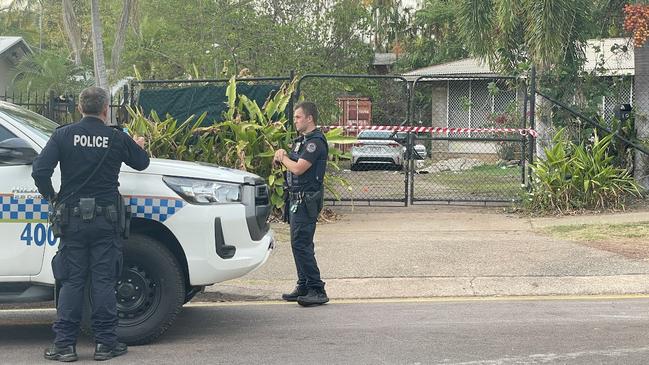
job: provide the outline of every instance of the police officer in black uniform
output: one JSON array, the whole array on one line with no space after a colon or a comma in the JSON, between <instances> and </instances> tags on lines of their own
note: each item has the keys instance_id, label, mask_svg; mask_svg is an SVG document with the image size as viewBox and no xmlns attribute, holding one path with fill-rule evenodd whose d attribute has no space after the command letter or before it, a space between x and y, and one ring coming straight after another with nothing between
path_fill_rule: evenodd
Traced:
<instances>
[{"instance_id":1,"label":"police officer in black uniform","mask_svg":"<svg viewBox=\"0 0 649 365\"><path fill-rule=\"evenodd\" d=\"M294 140L293 146L289 154L283 148L275 152L275 161L284 165L287 170L288 197L285 208L289 210L289 219L291 231L291 244L298 275L297 285L293 292L281 295L285 301L296 301L303 306L310 306L323 304L329 301L324 288L325 284L321 279L319 269L315 258L313 237L315 233L317 218L322 208L323 200L323 183L328 155L328 145L325 137L321 131L316 128L318 112L315 104L310 102L302 102L294 108L294 125L300 136Z\"/></svg>"},{"instance_id":2,"label":"police officer in black uniform","mask_svg":"<svg viewBox=\"0 0 649 365\"><path fill-rule=\"evenodd\" d=\"M59 231L61 238L57 253L52 262L54 276L61 285L57 306L57 318L53 326L55 337L53 345L45 350L44 357L48 359L68 362L77 360L76 343L80 328L84 298L84 287L89 276L92 302L92 327L96 344L94 360L105 360L127 353L127 346L117 340L116 329L118 322L115 289L116 280L121 273L122 257L122 232L126 215L122 198L118 191L118 176L122 162L137 170L143 170L149 166L149 157L143 148L145 140L141 137L132 139L126 133L107 126L109 102L108 92L95 86L83 90L79 97L79 110L84 116L79 122L60 127L54 132L42 152L34 162L32 176L41 195L54 204L57 210L49 212L57 221L51 220L54 230ZM51 179L54 168L60 162L61 180L60 192L56 195Z\"/></svg>"}]
</instances>

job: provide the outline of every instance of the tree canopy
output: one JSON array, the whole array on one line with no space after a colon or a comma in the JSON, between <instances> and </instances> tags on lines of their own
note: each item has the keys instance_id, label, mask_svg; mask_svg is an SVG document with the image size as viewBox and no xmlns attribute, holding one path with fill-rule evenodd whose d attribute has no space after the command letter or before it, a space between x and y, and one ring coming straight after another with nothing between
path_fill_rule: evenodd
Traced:
<instances>
[{"instance_id":1,"label":"tree canopy","mask_svg":"<svg viewBox=\"0 0 649 365\"><path fill-rule=\"evenodd\" d=\"M424 0L418 9L407 8L400 0L145 0L98 1L109 84L137 72L144 78L168 79L189 78L227 78L244 70L249 74L261 76L287 75L290 70L314 73L368 73L374 52L392 52L398 55L398 72L463 58L472 55L484 57L504 71L510 72L532 60L540 65L564 64L566 60L580 61L579 44L589 37L622 35L622 11L624 2L620 0ZM25 75L43 74L48 67L66 75L52 78L51 83L69 86L68 76L75 75L74 80L91 80L94 72L90 2L75 0L48 1L14 0L0 10L0 35L22 35L39 56L18 68ZM43 67L43 59L58 59L51 65ZM22 81L22 87L36 84Z\"/></svg>"}]
</instances>

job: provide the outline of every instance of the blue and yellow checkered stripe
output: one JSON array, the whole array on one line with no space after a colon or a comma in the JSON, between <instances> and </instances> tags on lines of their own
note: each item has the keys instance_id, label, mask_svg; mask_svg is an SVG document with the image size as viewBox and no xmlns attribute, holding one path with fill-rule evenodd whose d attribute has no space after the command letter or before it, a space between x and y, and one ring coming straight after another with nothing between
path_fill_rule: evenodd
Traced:
<instances>
[{"instance_id":1,"label":"blue and yellow checkered stripe","mask_svg":"<svg viewBox=\"0 0 649 365\"><path fill-rule=\"evenodd\" d=\"M162 222L166 220L171 216L184 207L186 201L179 199L174 199L158 197L140 197L132 196L130 197L125 197L127 204L131 206L131 210L134 217L137 217L156 220Z\"/></svg>"},{"instance_id":2,"label":"blue and yellow checkered stripe","mask_svg":"<svg viewBox=\"0 0 649 365\"><path fill-rule=\"evenodd\" d=\"M0 195L0 222L4 222L9 221L14 222L37 221L47 221L48 213L48 204L47 200L40 198L17 199L11 195Z\"/></svg>"},{"instance_id":3,"label":"blue and yellow checkered stripe","mask_svg":"<svg viewBox=\"0 0 649 365\"><path fill-rule=\"evenodd\" d=\"M0 222L46 222L48 217L48 212L49 204L47 200L39 197L35 198L17 198L12 195L0 194ZM183 208L186 203L181 199L177 199L165 197L125 196L125 203L131 206L132 213L133 217L137 217L155 220L163 222Z\"/></svg>"}]
</instances>

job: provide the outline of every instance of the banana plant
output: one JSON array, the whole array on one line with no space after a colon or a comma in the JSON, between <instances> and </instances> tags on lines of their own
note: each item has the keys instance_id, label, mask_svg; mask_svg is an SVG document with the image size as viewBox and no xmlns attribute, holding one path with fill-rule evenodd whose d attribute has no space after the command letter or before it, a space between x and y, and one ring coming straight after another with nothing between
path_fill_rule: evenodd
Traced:
<instances>
[{"instance_id":1,"label":"banana plant","mask_svg":"<svg viewBox=\"0 0 649 365\"><path fill-rule=\"evenodd\" d=\"M169 116L162 118L153 110L147 118L141 110L128 109L132 118L127 127L132 134L143 136L148 140L147 148L151 156L182 160L207 162L252 172L265 178L271 190L271 202L276 209L282 208L284 204L283 196L285 179L283 167L273 163L274 151L281 148L287 151L296 133L289 126L286 110L296 87L296 80L283 84L277 92L266 100L261 107L253 100L244 95L237 93L237 83L234 77L229 81L226 91L228 109L224 112L223 119L205 127L201 127L206 116L206 112L197 118L191 116L181 123ZM355 139L343 136L342 128L328 130L325 135L330 144L329 153L329 170L339 171L338 160L349 157L334 146L338 144L354 143ZM325 177L326 188L337 197L336 185L349 186L346 180L329 173Z\"/></svg>"}]
</instances>

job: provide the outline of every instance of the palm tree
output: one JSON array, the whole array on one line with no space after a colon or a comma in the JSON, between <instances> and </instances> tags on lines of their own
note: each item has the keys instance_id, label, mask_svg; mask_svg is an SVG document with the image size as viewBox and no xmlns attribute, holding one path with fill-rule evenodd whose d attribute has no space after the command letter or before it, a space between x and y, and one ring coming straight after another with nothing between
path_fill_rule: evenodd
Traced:
<instances>
[{"instance_id":1,"label":"palm tree","mask_svg":"<svg viewBox=\"0 0 649 365\"><path fill-rule=\"evenodd\" d=\"M77 20L73 5L71 0L62 0L63 20L64 29L71 47L74 58L75 65L80 66L82 61L81 59L82 45L81 32Z\"/></svg>"},{"instance_id":2,"label":"palm tree","mask_svg":"<svg viewBox=\"0 0 649 365\"><path fill-rule=\"evenodd\" d=\"M99 14L99 7L98 0L91 0L91 12L92 34L93 53L95 80L95 85L102 88L108 89L109 85L108 84L104 54L103 45L102 29L101 20Z\"/></svg>"},{"instance_id":3,"label":"palm tree","mask_svg":"<svg viewBox=\"0 0 649 365\"><path fill-rule=\"evenodd\" d=\"M583 60L583 45L586 39L584 30L589 23L589 12L593 3L586 0L499 0L495 1L475 0L460 0L460 24L461 34L471 52L487 61L498 70L506 74L512 74L520 64L528 62L536 66L539 73L549 71L557 65L569 63L580 64ZM551 126L549 106L544 100L539 100L539 116L536 127L539 133L536 147L538 155L543 155L543 149L552 139L547 135Z\"/></svg>"},{"instance_id":4,"label":"palm tree","mask_svg":"<svg viewBox=\"0 0 649 365\"><path fill-rule=\"evenodd\" d=\"M122 50L123 50L129 23L129 19L134 11L137 3L136 0L123 0L123 4L121 16L117 26L116 35L114 43L111 54L111 68L115 74L118 69Z\"/></svg>"},{"instance_id":5,"label":"palm tree","mask_svg":"<svg viewBox=\"0 0 649 365\"><path fill-rule=\"evenodd\" d=\"M85 82L72 80L69 76L80 72L81 68L75 65L66 58L51 52L44 51L42 52L29 55L21 59L14 69L13 86L13 90L17 92L33 93L41 93L46 95L52 92L59 94L66 92L76 91L85 86Z\"/></svg>"},{"instance_id":6,"label":"palm tree","mask_svg":"<svg viewBox=\"0 0 649 365\"><path fill-rule=\"evenodd\" d=\"M115 40L112 49L110 66L113 73L117 72L119 66L122 50L123 52L127 32L130 19L135 17L135 13L137 9L138 0L123 0L122 12L117 27L115 35ZM83 49L82 42L81 30L78 24L73 5L71 0L62 0L63 18L64 30L70 44L76 65L81 65L81 58ZM96 2L91 2L92 15L93 43L93 49L98 51L103 55L103 47L95 42L96 38L103 41L101 35L102 31L101 22L98 13L98 9L95 14ZM105 64L104 58L94 51L95 73L97 79L101 80L101 74L97 70L97 60ZM94 36L99 33L98 38Z\"/></svg>"}]
</instances>

